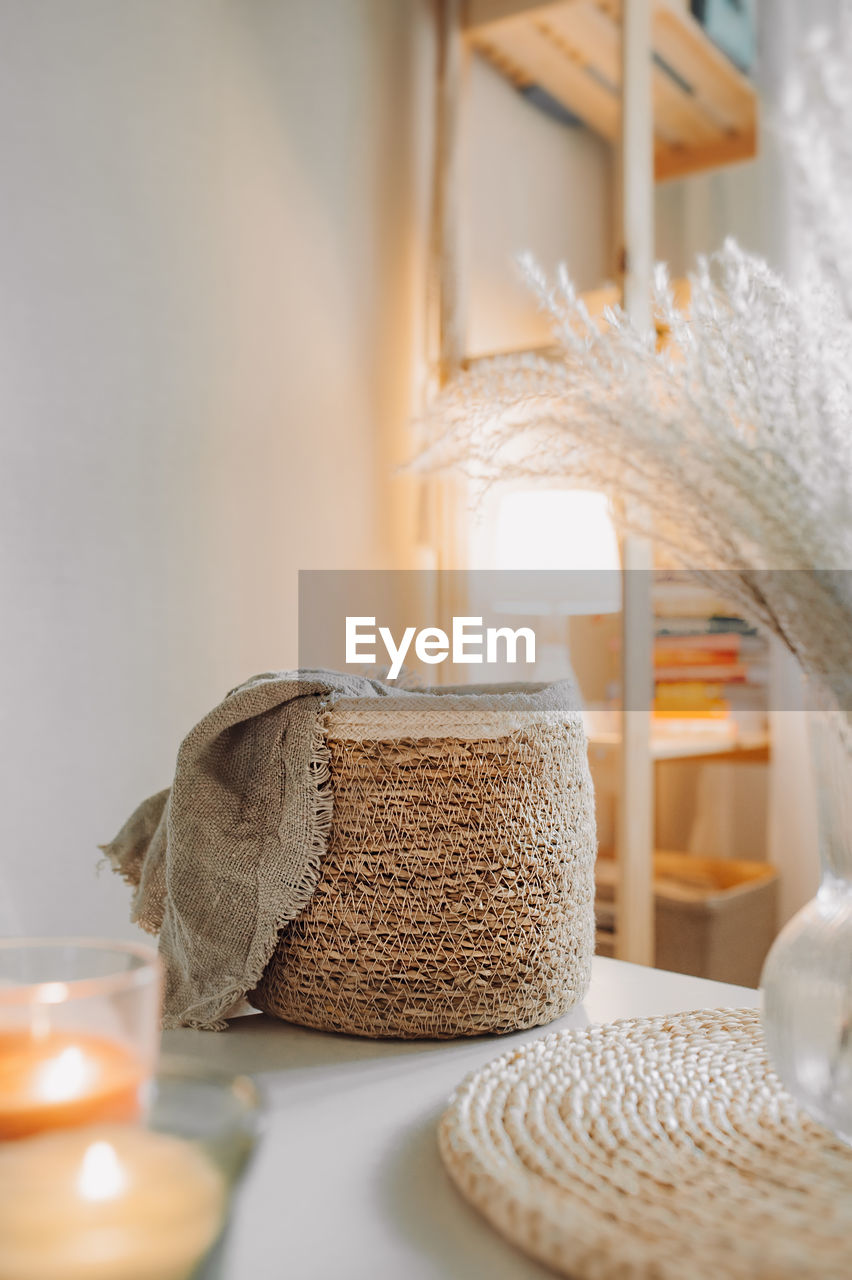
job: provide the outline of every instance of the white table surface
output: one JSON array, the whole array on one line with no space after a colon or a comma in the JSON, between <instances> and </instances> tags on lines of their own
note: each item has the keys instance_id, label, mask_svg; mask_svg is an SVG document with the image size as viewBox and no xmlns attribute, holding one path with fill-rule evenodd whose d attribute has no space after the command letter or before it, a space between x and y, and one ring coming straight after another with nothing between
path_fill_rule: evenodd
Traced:
<instances>
[{"instance_id":1,"label":"white table surface","mask_svg":"<svg viewBox=\"0 0 852 1280\"><path fill-rule=\"evenodd\" d=\"M758 1007L759 992L597 957L591 987L584 1003L552 1026L506 1036L444 1042L373 1041L309 1031L259 1015L235 1019L226 1033L175 1031L165 1034L165 1049L229 1071L252 1074L266 1095L269 1110L265 1135L240 1190L221 1263L222 1280L496 1280L541 1280L551 1274L504 1242L459 1196L442 1168L436 1142L436 1124L452 1091L467 1073L519 1043L557 1029L708 1007Z\"/></svg>"}]
</instances>

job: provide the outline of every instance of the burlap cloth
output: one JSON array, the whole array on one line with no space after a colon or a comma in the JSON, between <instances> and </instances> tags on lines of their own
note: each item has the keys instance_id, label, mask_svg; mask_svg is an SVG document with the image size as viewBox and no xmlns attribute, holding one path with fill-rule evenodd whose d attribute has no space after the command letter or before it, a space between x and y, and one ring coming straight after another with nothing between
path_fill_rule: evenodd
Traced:
<instances>
[{"instance_id":1,"label":"burlap cloth","mask_svg":"<svg viewBox=\"0 0 852 1280\"><path fill-rule=\"evenodd\" d=\"M173 785L142 802L104 852L113 868L135 887L130 918L159 937L159 950L165 969L164 1026L224 1030L226 1016L259 982L283 927L305 908L316 886L332 820L327 755L320 722L324 711L340 697L413 696L379 681L326 670L262 674L236 688L191 731L179 747Z\"/></svg>"}]
</instances>

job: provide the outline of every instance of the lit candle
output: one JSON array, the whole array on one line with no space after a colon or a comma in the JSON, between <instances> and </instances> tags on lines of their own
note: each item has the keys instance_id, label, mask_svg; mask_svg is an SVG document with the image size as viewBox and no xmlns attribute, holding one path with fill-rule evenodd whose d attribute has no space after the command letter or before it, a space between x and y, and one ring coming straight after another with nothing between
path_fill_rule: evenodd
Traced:
<instances>
[{"instance_id":1,"label":"lit candle","mask_svg":"<svg viewBox=\"0 0 852 1280\"><path fill-rule=\"evenodd\" d=\"M139 1116L142 1087L146 1072L130 1050L118 1042L97 1036L49 1030L42 1036L32 1031L0 1031L0 1140L23 1138L50 1129L104 1122L133 1120Z\"/></svg>"},{"instance_id":2,"label":"lit candle","mask_svg":"<svg viewBox=\"0 0 852 1280\"><path fill-rule=\"evenodd\" d=\"M221 1229L226 1201L226 1178L195 1143L136 1127L105 1126L44 1135L0 1148L0 1280L186 1280L215 1241Z\"/></svg>"}]
</instances>

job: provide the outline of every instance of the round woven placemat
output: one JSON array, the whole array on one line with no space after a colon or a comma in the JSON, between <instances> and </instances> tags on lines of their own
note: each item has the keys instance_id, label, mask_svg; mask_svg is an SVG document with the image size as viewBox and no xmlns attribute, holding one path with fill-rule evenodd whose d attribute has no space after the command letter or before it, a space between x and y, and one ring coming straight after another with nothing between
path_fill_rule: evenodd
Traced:
<instances>
[{"instance_id":1,"label":"round woven placemat","mask_svg":"<svg viewBox=\"0 0 852 1280\"><path fill-rule=\"evenodd\" d=\"M509 1241L573 1280L743 1280L818 1277L822 1280L848 1280L852 1274L852 1152L798 1109L767 1064L758 1013L718 1009L662 1018L627 1020L586 1030L555 1033L503 1055L464 1081L440 1123L440 1147L445 1164L460 1190Z\"/></svg>"}]
</instances>

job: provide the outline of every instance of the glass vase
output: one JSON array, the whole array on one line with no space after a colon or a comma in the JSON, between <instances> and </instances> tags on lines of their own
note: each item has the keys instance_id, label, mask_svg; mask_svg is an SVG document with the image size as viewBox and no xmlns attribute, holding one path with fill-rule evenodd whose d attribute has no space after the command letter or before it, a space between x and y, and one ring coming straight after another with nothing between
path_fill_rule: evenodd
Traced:
<instances>
[{"instance_id":1,"label":"glass vase","mask_svg":"<svg viewBox=\"0 0 852 1280\"><path fill-rule=\"evenodd\" d=\"M835 712L813 712L810 718L811 751L815 775L821 871L819 893L782 929L767 958L762 975L763 1022L769 1056L784 1086L809 1114L852 1145L852 752L842 731L844 723Z\"/></svg>"}]
</instances>

